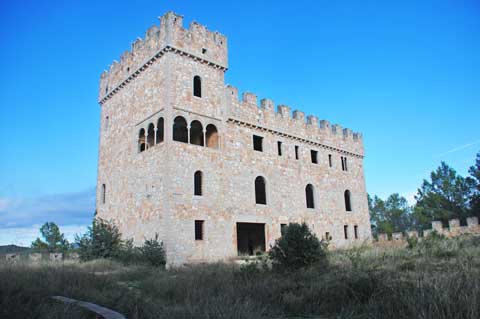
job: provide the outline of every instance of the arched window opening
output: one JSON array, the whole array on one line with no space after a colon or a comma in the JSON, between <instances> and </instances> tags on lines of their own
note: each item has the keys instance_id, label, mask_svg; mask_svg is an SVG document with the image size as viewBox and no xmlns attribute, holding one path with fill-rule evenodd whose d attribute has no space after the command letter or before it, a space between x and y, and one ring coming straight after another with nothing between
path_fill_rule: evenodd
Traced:
<instances>
[{"instance_id":1,"label":"arched window opening","mask_svg":"<svg viewBox=\"0 0 480 319\"><path fill-rule=\"evenodd\" d=\"M203 126L202 125L199 121L195 120L191 122L190 129L190 144L204 146Z\"/></svg>"},{"instance_id":2,"label":"arched window opening","mask_svg":"<svg viewBox=\"0 0 480 319\"><path fill-rule=\"evenodd\" d=\"M266 205L266 184L265 180L262 176L258 176L255 180L255 196L256 204L261 204Z\"/></svg>"},{"instance_id":3,"label":"arched window opening","mask_svg":"<svg viewBox=\"0 0 480 319\"><path fill-rule=\"evenodd\" d=\"M351 206L351 194L349 190L346 190L344 194L345 204L346 211L352 211Z\"/></svg>"},{"instance_id":4,"label":"arched window opening","mask_svg":"<svg viewBox=\"0 0 480 319\"><path fill-rule=\"evenodd\" d=\"M143 152L146 148L145 131L146 130L142 128L139 132L138 145L138 150L139 152Z\"/></svg>"},{"instance_id":5,"label":"arched window opening","mask_svg":"<svg viewBox=\"0 0 480 319\"><path fill-rule=\"evenodd\" d=\"M306 195L306 202L307 208L315 208L314 199L314 189L313 185L309 184L308 184L305 189Z\"/></svg>"},{"instance_id":6,"label":"arched window opening","mask_svg":"<svg viewBox=\"0 0 480 319\"><path fill-rule=\"evenodd\" d=\"M149 148L154 146L155 132L154 124L152 123L150 123L148 127L147 144L147 148Z\"/></svg>"},{"instance_id":7,"label":"arched window opening","mask_svg":"<svg viewBox=\"0 0 480 319\"><path fill-rule=\"evenodd\" d=\"M196 171L194 175L194 195L198 196L202 196L202 172L200 171Z\"/></svg>"},{"instance_id":8,"label":"arched window opening","mask_svg":"<svg viewBox=\"0 0 480 319\"><path fill-rule=\"evenodd\" d=\"M104 184L102 184L101 195L102 204L105 204L106 202L106 185Z\"/></svg>"},{"instance_id":9,"label":"arched window opening","mask_svg":"<svg viewBox=\"0 0 480 319\"><path fill-rule=\"evenodd\" d=\"M219 146L219 138L217 128L212 124L208 124L206 128L206 146L209 147L214 148L218 148Z\"/></svg>"},{"instance_id":10,"label":"arched window opening","mask_svg":"<svg viewBox=\"0 0 480 319\"><path fill-rule=\"evenodd\" d=\"M198 76L194 76L193 83L193 92L194 96L198 97L202 97L201 83L201 79L200 76L196 75Z\"/></svg>"},{"instance_id":11,"label":"arched window opening","mask_svg":"<svg viewBox=\"0 0 480 319\"><path fill-rule=\"evenodd\" d=\"M164 121L163 117L159 119L157 123L156 140L156 142L157 144L163 142L164 138Z\"/></svg>"},{"instance_id":12,"label":"arched window opening","mask_svg":"<svg viewBox=\"0 0 480 319\"><path fill-rule=\"evenodd\" d=\"M188 131L187 124L186 120L182 117L181 116L177 116L174 120L173 129L173 140L181 142L188 143Z\"/></svg>"}]
</instances>

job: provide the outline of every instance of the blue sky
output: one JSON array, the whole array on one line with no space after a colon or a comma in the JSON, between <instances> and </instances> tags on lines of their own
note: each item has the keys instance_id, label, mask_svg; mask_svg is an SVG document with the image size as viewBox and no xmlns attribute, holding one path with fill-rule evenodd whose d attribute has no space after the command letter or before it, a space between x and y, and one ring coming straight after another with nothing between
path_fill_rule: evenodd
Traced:
<instances>
[{"instance_id":1,"label":"blue sky","mask_svg":"<svg viewBox=\"0 0 480 319\"><path fill-rule=\"evenodd\" d=\"M100 73L151 26L158 23L157 17L171 10L184 15L186 27L192 19L226 35L229 41L229 69L226 75L227 83L275 101L363 133L366 151L365 168L368 192L384 197L396 191L411 199L423 179L444 160L464 176L480 148L480 4L478 0L382 1L173 1L25 1L2 1L0 5L0 65L2 72L0 82L0 244L13 243L28 245L44 221L55 221L72 238L73 233L85 230L93 215L98 143L99 109L97 102L97 88Z\"/></svg>"}]
</instances>

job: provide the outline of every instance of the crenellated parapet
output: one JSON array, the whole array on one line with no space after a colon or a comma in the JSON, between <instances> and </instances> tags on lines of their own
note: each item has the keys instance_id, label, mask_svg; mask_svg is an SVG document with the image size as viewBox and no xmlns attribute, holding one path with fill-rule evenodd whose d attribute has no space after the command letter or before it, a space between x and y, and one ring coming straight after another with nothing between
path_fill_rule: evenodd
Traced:
<instances>
[{"instance_id":1,"label":"crenellated parapet","mask_svg":"<svg viewBox=\"0 0 480 319\"><path fill-rule=\"evenodd\" d=\"M171 52L186 56L219 69L226 70L228 66L227 37L217 32L209 31L206 27L195 22L191 22L188 29L184 28L183 23L183 16L170 12L159 18L161 24L153 26L147 30L144 38L138 38L132 43L130 51L125 51L120 57L120 61L113 61L109 68L101 74L99 96L100 105L101 104L138 76L166 53Z\"/></svg>"},{"instance_id":2,"label":"crenellated parapet","mask_svg":"<svg viewBox=\"0 0 480 319\"><path fill-rule=\"evenodd\" d=\"M454 237L466 234L480 235L480 227L478 217L469 217L466 219L467 225L461 227L459 219L453 219L448 221L448 227L444 227L442 221L432 221L431 224L432 228L423 231L423 237L420 237L418 231L408 231L405 236L402 232L393 233L391 239L393 241L404 241L409 238L415 238L420 239L425 238L429 236L434 232L440 235L447 237ZM386 242L391 241L387 234L383 233L379 233L377 241L380 242Z\"/></svg>"},{"instance_id":3,"label":"crenellated parapet","mask_svg":"<svg viewBox=\"0 0 480 319\"><path fill-rule=\"evenodd\" d=\"M242 93L242 98L239 99L238 89L230 85L226 87L228 121L237 122L244 125L253 127L283 136L319 147L322 147L347 153L354 156L363 157L364 153L362 135L347 128L343 128L337 124L331 125L327 120L319 120L315 115L305 115L305 113L299 110L294 110L289 106L281 104L275 108L274 102L270 99L262 99L258 105L257 95L249 92Z\"/></svg>"}]
</instances>

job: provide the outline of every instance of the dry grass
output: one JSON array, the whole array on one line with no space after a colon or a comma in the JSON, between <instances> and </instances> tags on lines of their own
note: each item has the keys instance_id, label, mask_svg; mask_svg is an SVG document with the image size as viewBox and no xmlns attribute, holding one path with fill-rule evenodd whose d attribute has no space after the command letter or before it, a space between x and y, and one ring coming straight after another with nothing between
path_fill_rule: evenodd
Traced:
<instances>
[{"instance_id":1,"label":"dry grass","mask_svg":"<svg viewBox=\"0 0 480 319\"><path fill-rule=\"evenodd\" d=\"M480 319L480 248L478 239L464 238L457 240L441 240L426 251L424 246L413 249L389 249L365 248L333 253L329 256L330 265L284 274L274 272L255 267L241 267L223 264L199 265L164 271L148 267L133 266L125 267L120 264L106 260L99 260L86 263L67 262L63 264L44 263L37 265L27 263L12 265L4 263L0 265L0 318L89 318L89 314L74 308L61 305L48 298L53 295L60 295L96 303L120 312L130 319L141 318L393 318Z\"/></svg>"}]
</instances>

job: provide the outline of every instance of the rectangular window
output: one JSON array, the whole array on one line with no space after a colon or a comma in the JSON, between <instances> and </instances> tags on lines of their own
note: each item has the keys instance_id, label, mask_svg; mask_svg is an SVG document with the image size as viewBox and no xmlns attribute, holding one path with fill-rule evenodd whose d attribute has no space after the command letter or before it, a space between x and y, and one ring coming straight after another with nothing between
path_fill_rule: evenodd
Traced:
<instances>
[{"instance_id":1,"label":"rectangular window","mask_svg":"<svg viewBox=\"0 0 480 319\"><path fill-rule=\"evenodd\" d=\"M253 135L253 147L255 151L258 151L263 152L263 137L255 135Z\"/></svg>"},{"instance_id":2,"label":"rectangular window","mask_svg":"<svg viewBox=\"0 0 480 319\"><path fill-rule=\"evenodd\" d=\"M311 159L312 163L317 164L318 164L318 152L314 150L311 150Z\"/></svg>"},{"instance_id":3,"label":"rectangular window","mask_svg":"<svg viewBox=\"0 0 480 319\"><path fill-rule=\"evenodd\" d=\"M195 220L195 240L203 240L203 235L204 231L203 226L204 228L204 221L202 220Z\"/></svg>"},{"instance_id":4,"label":"rectangular window","mask_svg":"<svg viewBox=\"0 0 480 319\"><path fill-rule=\"evenodd\" d=\"M330 154L328 155L329 163L329 167L332 167L333 165L332 158L332 154Z\"/></svg>"},{"instance_id":5,"label":"rectangular window","mask_svg":"<svg viewBox=\"0 0 480 319\"><path fill-rule=\"evenodd\" d=\"M285 233L286 228L287 224L282 224L280 225L281 235L283 236Z\"/></svg>"},{"instance_id":6,"label":"rectangular window","mask_svg":"<svg viewBox=\"0 0 480 319\"><path fill-rule=\"evenodd\" d=\"M355 239L358 239L358 227L356 224L354 227L354 233Z\"/></svg>"},{"instance_id":7,"label":"rectangular window","mask_svg":"<svg viewBox=\"0 0 480 319\"><path fill-rule=\"evenodd\" d=\"M348 239L348 225L344 225L344 235L345 239Z\"/></svg>"},{"instance_id":8,"label":"rectangular window","mask_svg":"<svg viewBox=\"0 0 480 319\"><path fill-rule=\"evenodd\" d=\"M299 158L299 146L295 145L295 159L298 160Z\"/></svg>"},{"instance_id":9,"label":"rectangular window","mask_svg":"<svg viewBox=\"0 0 480 319\"><path fill-rule=\"evenodd\" d=\"M282 156L282 142L280 141L277 142L278 154L280 156Z\"/></svg>"},{"instance_id":10,"label":"rectangular window","mask_svg":"<svg viewBox=\"0 0 480 319\"><path fill-rule=\"evenodd\" d=\"M331 237L329 232L326 232L325 235L325 240L329 241L330 239L331 241Z\"/></svg>"}]
</instances>

